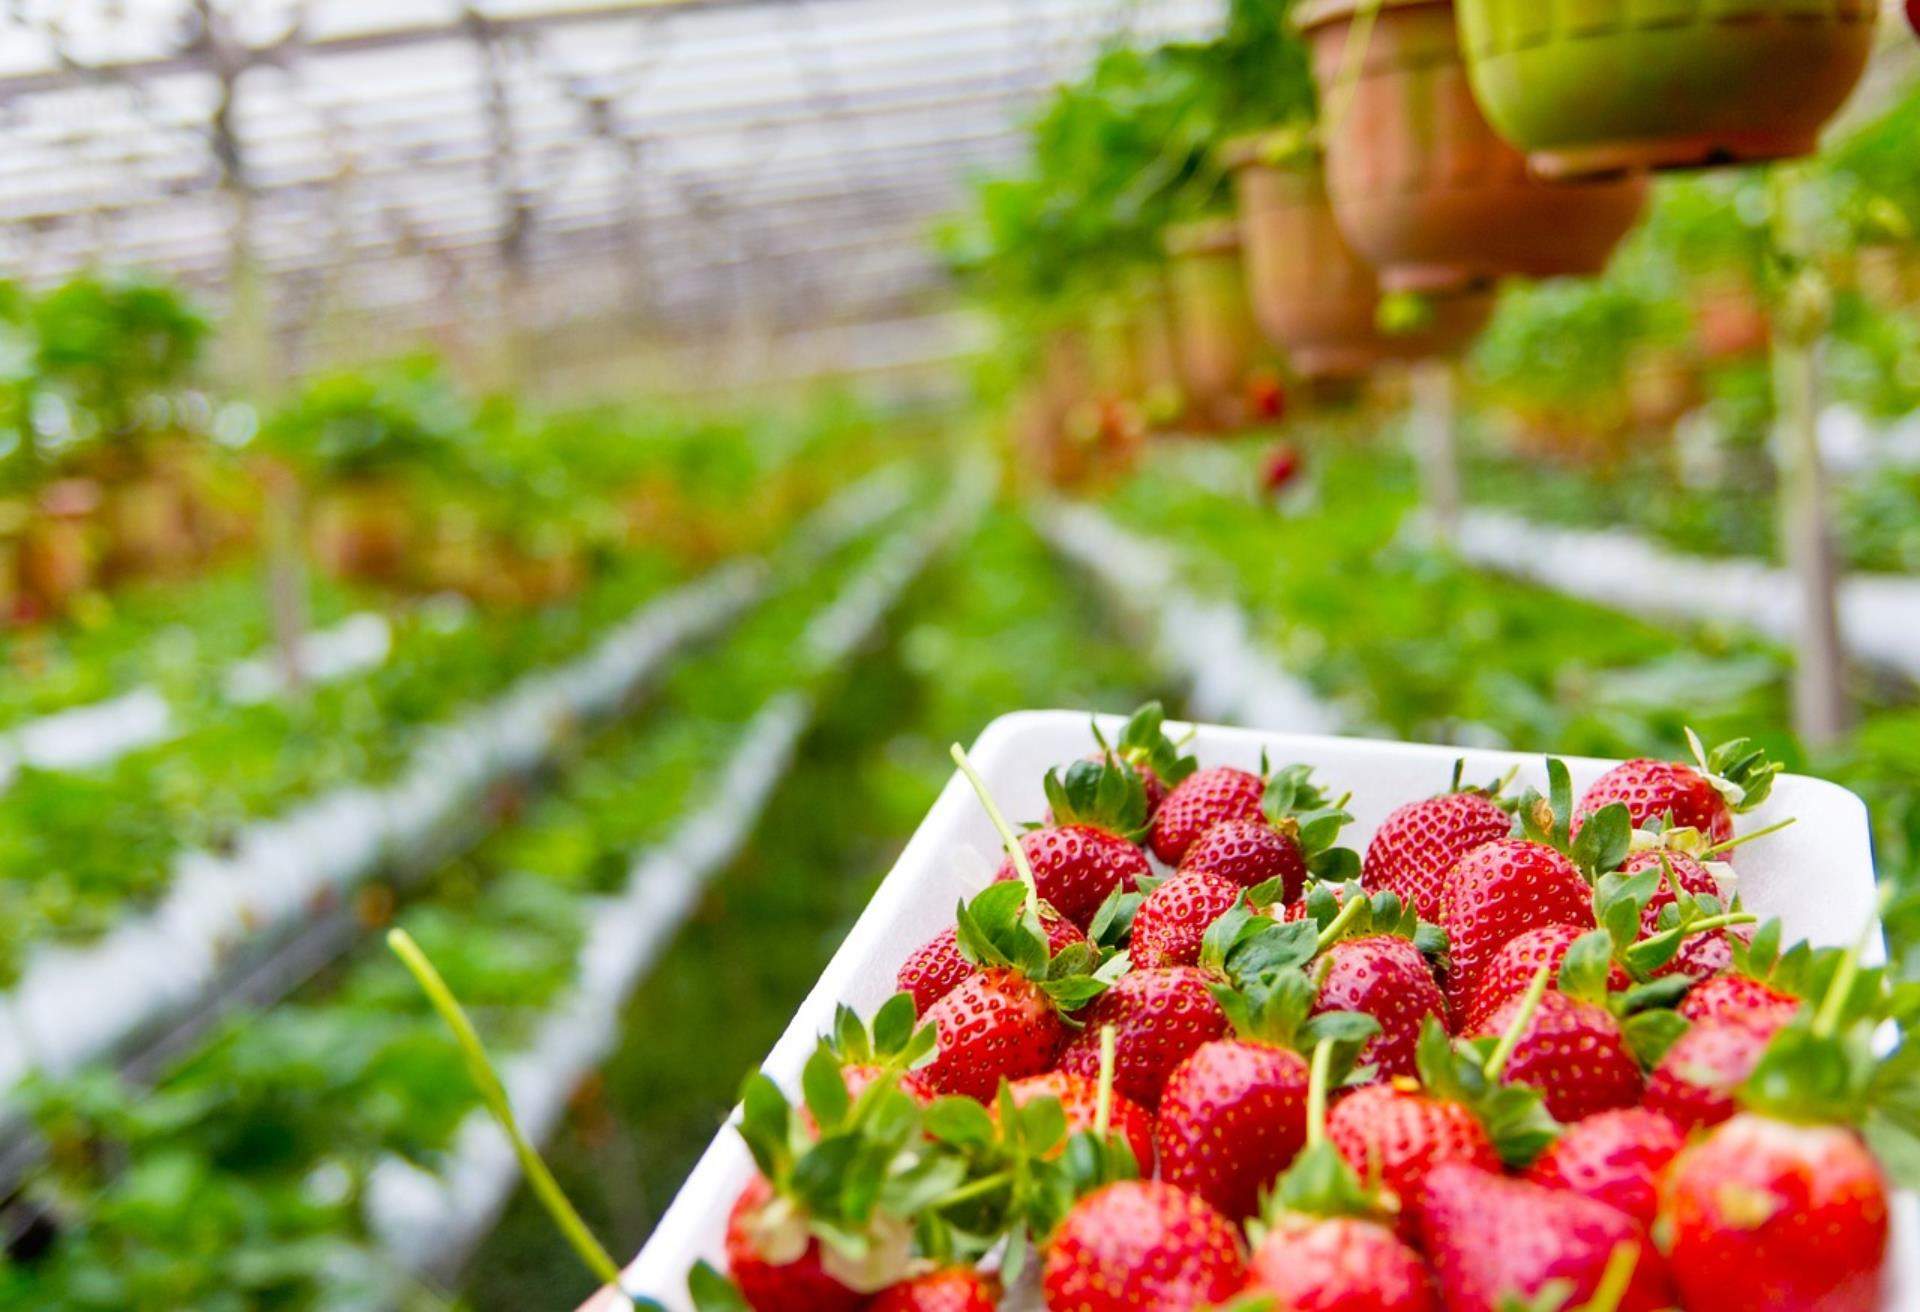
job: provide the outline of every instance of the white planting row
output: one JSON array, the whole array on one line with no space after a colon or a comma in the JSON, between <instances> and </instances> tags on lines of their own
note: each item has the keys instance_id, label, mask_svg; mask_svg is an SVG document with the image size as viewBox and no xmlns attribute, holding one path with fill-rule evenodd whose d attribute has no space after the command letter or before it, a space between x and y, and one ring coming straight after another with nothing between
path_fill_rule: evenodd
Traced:
<instances>
[{"instance_id":1,"label":"white planting row","mask_svg":"<svg viewBox=\"0 0 1920 1312\"><path fill-rule=\"evenodd\" d=\"M1780 568L1752 559L1713 559L1668 551L1630 530L1561 528L1498 512L1478 510L1463 515L1455 544L1461 554L1476 565L1521 577L1571 595L1633 613L1687 622L1729 621L1784 642L1793 642L1799 627L1798 593L1790 575ZM1920 578L1856 573L1842 580L1839 604L1843 641L1852 655L1920 680Z\"/></svg>"},{"instance_id":2,"label":"white planting row","mask_svg":"<svg viewBox=\"0 0 1920 1312\"><path fill-rule=\"evenodd\" d=\"M1130 624L1140 627L1154 661L1189 684L1192 719L1231 723L1245 727L1305 733L1337 733L1341 718L1303 683L1277 666L1240 607L1229 600L1203 598L1186 589L1175 551L1130 532L1102 512L1085 504L1053 502L1034 512L1036 526L1054 549L1100 584L1112 604Z\"/></svg>"},{"instance_id":3,"label":"white planting row","mask_svg":"<svg viewBox=\"0 0 1920 1312\"><path fill-rule=\"evenodd\" d=\"M532 1046L503 1062L500 1074L523 1130L535 1143L548 1137L560 1122L571 1090L613 1050L624 1003L697 904L705 884L741 850L817 710L811 693L797 688L773 696L749 723L709 792L714 801L686 817L664 842L639 856L622 892L587 907L588 936L579 955L573 986L543 1018ZM443 1168L433 1173L395 1156L378 1165L369 1179L366 1204L369 1227L387 1251L410 1271L456 1271L497 1220L518 1182L518 1166L507 1138L487 1114L476 1111L461 1125ZM931 558L979 515L987 487L984 471L970 468L937 515L890 544L816 616L801 636L801 682L844 664L875 632Z\"/></svg>"},{"instance_id":4,"label":"white planting row","mask_svg":"<svg viewBox=\"0 0 1920 1312\"><path fill-rule=\"evenodd\" d=\"M243 831L230 854L184 853L161 902L88 944L37 946L14 988L0 996L0 1096L30 1070L66 1075L141 1028L191 1005L218 982L236 947L291 926L310 908L336 899L384 865L425 847L496 780L537 766L578 721L607 714L682 648L728 624L762 594L769 572L764 561L733 562L644 606L582 656L553 669L526 676L506 692L449 725L427 732L402 775L385 787L337 789ZM817 559L849 541L902 501L887 470L842 489L795 532L800 558ZM859 513L859 506L878 501L884 508L876 515Z\"/></svg>"},{"instance_id":5,"label":"white planting row","mask_svg":"<svg viewBox=\"0 0 1920 1312\"><path fill-rule=\"evenodd\" d=\"M130 752L166 741L180 731L166 697L154 686L141 686L110 698L29 720L0 736L0 791L4 791L22 765L49 770L70 771L101 767ZM303 672L312 682L326 683L383 663L390 652L391 634L387 620L377 613L363 612L351 616L333 628L310 634L302 645ZM262 701L276 693L282 683L276 661L265 654L235 663L227 672L223 687L229 699L242 705Z\"/></svg>"}]
</instances>

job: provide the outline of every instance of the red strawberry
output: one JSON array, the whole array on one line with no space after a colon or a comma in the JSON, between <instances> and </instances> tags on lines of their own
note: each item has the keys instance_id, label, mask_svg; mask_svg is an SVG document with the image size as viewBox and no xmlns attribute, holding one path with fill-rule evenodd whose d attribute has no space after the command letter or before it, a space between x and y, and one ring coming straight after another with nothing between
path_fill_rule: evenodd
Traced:
<instances>
[{"instance_id":1,"label":"red strawberry","mask_svg":"<svg viewBox=\"0 0 1920 1312\"><path fill-rule=\"evenodd\" d=\"M1365 1180L1375 1179L1400 1205L1404 1230L1411 1233L1429 1172L1445 1163L1463 1163L1497 1172L1502 1162L1481 1122L1465 1104L1425 1093L1414 1080L1404 1079L1357 1089L1333 1105L1328 1118L1328 1136L1351 1168Z\"/></svg>"},{"instance_id":2,"label":"red strawberry","mask_svg":"<svg viewBox=\"0 0 1920 1312\"><path fill-rule=\"evenodd\" d=\"M1645 829L1660 821L1670 828L1691 828L1704 835L1711 846L1729 842L1734 836L1734 813L1756 807L1769 793L1779 768L1745 739L1731 741L1706 752L1690 730L1688 736L1698 767L1638 757L1611 768L1589 787L1576 808L1572 826L1576 834L1585 818L1611 803L1625 804L1634 827Z\"/></svg>"},{"instance_id":3,"label":"red strawberry","mask_svg":"<svg viewBox=\"0 0 1920 1312\"><path fill-rule=\"evenodd\" d=\"M1053 1063L1067 1037L1067 1028L1053 1001L1038 984L1011 968L991 967L967 979L930 1009L923 1019L937 1029L939 1048L934 1058L918 1073L941 1092L968 1096L984 1102L992 1096L1002 1079L1016 1079L1046 1071Z\"/></svg>"},{"instance_id":4,"label":"red strawberry","mask_svg":"<svg viewBox=\"0 0 1920 1312\"><path fill-rule=\"evenodd\" d=\"M776 1194L765 1178L757 1175L746 1185L730 1212L724 1241L729 1274L753 1312L852 1312L867 1305L867 1295L854 1292L823 1270L820 1241L802 1234L797 1237L803 1246L795 1255L778 1254L785 1260L775 1260L766 1255L770 1246L777 1249L794 1240L782 1231L791 1230L769 1211Z\"/></svg>"},{"instance_id":5,"label":"red strawberry","mask_svg":"<svg viewBox=\"0 0 1920 1312\"><path fill-rule=\"evenodd\" d=\"M1413 1074L1419 1033L1426 1016L1445 1017L1445 998L1424 955L1412 940L1397 934L1379 933L1337 941L1325 950L1314 968L1319 990L1314 1013L1344 1011L1368 1014L1380 1024L1380 1032L1368 1040L1358 1059L1361 1064L1373 1064L1382 1077Z\"/></svg>"},{"instance_id":6,"label":"red strawberry","mask_svg":"<svg viewBox=\"0 0 1920 1312\"><path fill-rule=\"evenodd\" d=\"M1759 980L1739 975L1723 975L1696 984L1680 1002L1677 1008L1680 1015L1692 1022L1721 1018L1755 1017L1776 1019L1783 1023L1794 1015L1800 1004L1798 999Z\"/></svg>"},{"instance_id":7,"label":"red strawberry","mask_svg":"<svg viewBox=\"0 0 1920 1312\"><path fill-rule=\"evenodd\" d=\"M1188 850L1207 830L1224 821L1262 818L1261 805L1267 782L1259 775L1232 767L1219 766L1196 771L1171 789L1154 815L1149 842L1155 854L1169 866L1178 866Z\"/></svg>"},{"instance_id":8,"label":"red strawberry","mask_svg":"<svg viewBox=\"0 0 1920 1312\"><path fill-rule=\"evenodd\" d=\"M1523 1025L1501 1076L1505 1082L1539 1088L1548 1112L1562 1123L1571 1123L1604 1110L1634 1106L1642 1092L1642 1075L1617 1022L1606 1008L1551 989L1544 994L1534 1015ZM1515 1022L1526 999L1511 998L1471 1032L1475 1037L1503 1035Z\"/></svg>"},{"instance_id":9,"label":"red strawberry","mask_svg":"<svg viewBox=\"0 0 1920 1312\"><path fill-rule=\"evenodd\" d=\"M1522 839L1503 839L1483 845L1459 860L1445 878L1442 925L1447 932L1451 965L1448 984L1449 1001L1459 1019L1471 1005L1482 974L1502 947L1522 933L1546 923L1591 924L1592 890L1583 874L1566 855L1543 843Z\"/></svg>"},{"instance_id":10,"label":"red strawberry","mask_svg":"<svg viewBox=\"0 0 1920 1312\"><path fill-rule=\"evenodd\" d=\"M1537 1297L1550 1286L1560 1289L1563 1307L1578 1307L1594 1297L1617 1250L1638 1251L1629 1285L1615 1306L1621 1312L1652 1312L1672 1306L1671 1284L1665 1266L1643 1228L1626 1215L1600 1202L1467 1166L1448 1164L1429 1173L1420 1221L1421 1236L1448 1312L1492 1312Z\"/></svg>"},{"instance_id":11,"label":"red strawberry","mask_svg":"<svg viewBox=\"0 0 1920 1312\"><path fill-rule=\"evenodd\" d=\"M1070 1134L1096 1129L1099 1085L1097 1081L1059 1071L1052 1071L1013 1082L1010 1091L1016 1106L1023 1106L1036 1098L1051 1097L1061 1102ZM1151 1115L1133 1101L1116 1092L1111 1095L1109 1110L1110 1131L1123 1137L1132 1151L1142 1176L1152 1176L1155 1159L1154 1123Z\"/></svg>"},{"instance_id":12,"label":"red strawberry","mask_svg":"<svg viewBox=\"0 0 1920 1312\"><path fill-rule=\"evenodd\" d=\"M1442 898L1446 874L1460 858L1483 844L1506 837L1512 830L1513 818L1483 791L1459 791L1411 803L1392 811L1376 831L1366 853L1360 881L1371 891L1394 892L1423 918L1438 922L1442 915Z\"/></svg>"},{"instance_id":13,"label":"red strawberry","mask_svg":"<svg viewBox=\"0 0 1920 1312\"><path fill-rule=\"evenodd\" d=\"M1745 1113L1724 1124L1676 1158L1664 1183L1662 1219L1681 1296L1689 1312L1873 1312L1882 1307L1882 1277L1889 1232L1887 1186L1872 1155L1852 1132L1837 1127L1793 1125Z\"/></svg>"},{"instance_id":14,"label":"red strawberry","mask_svg":"<svg viewBox=\"0 0 1920 1312\"><path fill-rule=\"evenodd\" d=\"M1125 1181L1107 1185L1077 1202L1048 1241L1041 1282L1048 1312L1189 1312L1203 1305L1223 1301L1241 1289L1246 1277L1245 1256L1234 1225L1198 1197L1165 1182Z\"/></svg>"},{"instance_id":15,"label":"red strawberry","mask_svg":"<svg viewBox=\"0 0 1920 1312\"><path fill-rule=\"evenodd\" d=\"M1160 1104L1157 1133L1161 1178L1194 1192L1230 1217L1243 1218L1254 1214L1262 1194L1294 1159L1305 1143L1309 1065L1296 1051L1249 1039L1220 1039L1202 1045L1170 1073Z\"/></svg>"},{"instance_id":16,"label":"red strawberry","mask_svg":"<svg viewBox=\"0 0 1920 1312\"><path fill-rule=\"evenodd\" d=\"M1095 1001L1083 1018L1084 1024L1059 1056L1060 1070L1096 1080L1100 1069L1100 1031L1109 1024L1117 1029L1114 1089L1146 1109L1157 1109L1165 1082L1174 1068L1201 1045L1226 1033L1228 1018L1210 991L1218 977L1195 967L1168 967L1133 971L1121 977Z\"/></svg>"},{"instance_id":17,"label":"red strawberry","mask_svg":"<svg viewBox=\"0 0 1920 1312\"><path fill-rule=\"evenodd\" d=\"M1658 1183L1662 1173L1684 1144L1679 1128L1665 1116L1639 1107L1600 1112L1569 1128L1528 1170L1527 1178L1545 1186L1578 1194L1608 1204L1650 1228L1658 1212Z\"/></svg>"},{"instance_id":18,"label":"red strawberry","mask_svg":"<svg viewBox=\"0 0 1920 1312\"><path fill-rule=\"evenodd\" d=\"M1147 968L1195 964L1200 956L1202 941L1207 931L1221 916L1245 900L1245 888L1229 879L1206 873L1181 873L1157 886L1142 902L1133 920L1130 953L1134 967Z\"/></svg>"},{"instance_id":19,"label":"red strawberry","mask_svg":"<svg viewBox=\"0 0 1920 1312\"><path fill-rule=\"evenodd\" d=\"M1650 848L1630 855L1619 868L1624 877L1652 870L1662 871L1661 883L1643 908L1641 930L1643 937L1659 932L1661 911L1679 902L1673 886L1676 882L1688 896L1720 898L1719 882L1705 864L1683 851ZM1727 937L1729 929L1710 929L1686 937L1673 959L1651 973L1656 976L1680 974L1696 979L1709 977L1731 967L1733 953Z\"/></svg>"},{"instance_id":20,"label":"red strawberry","mask_svg":"<svg viewBox=\"0 0 1920 1312\"><path fill-rule=\"evenodd\" d=\"M1225 820L1208 828L1187 850L1179 865L1180 873L1204 873L1228 880L1246 889L1274 879L1282 880L1281 902L1299 898L1308 876L1307 858L1296 836L1283 833L1263 817Z\"/></svg>"},{"instance_id":21,"label":"red strawberry","mask_svg":"<svg viewBox=\"0 0 1920 1312\"><path fill-rule=\"evenodd\" d=\"M1685 1131L1715 1125L1731 1118L1736 1110L1734 1092L1752 1073L1773 1036L1792 1014L1750 1013L1736 1017L1710 1018L1695 1024L1675 1041L1649 1076L1643 1101L1646 1106L1668 1116Z\"/></svg>"},{"instance_id":22,"label":"red strawberry","mask_svg":"<svg viewBox=\"0 0 1920 1312\"><path fill-rule=\"evenodd\" d=\"M842 1068L843 1081L850 1097L856 1099L882 1075L882 1067L869 1064L849 1064ZM897 1078L897 1087L920 1105L930 1104L940 1093L918 1070L908 1070Z\"/></svg>"},{"instance_id":23,"label":"red strawberry","mask_svg":"<svg viewBox=\"0 0 1920 1312\"><path fill-rule=\"evenodd\" d=\"M1293 1312L1432 1312L1436 1307L1427 1270L1420 1258L1387 1227L1370 1220L1354 1217L1321 1218L1289 1213L1273 1220L1251 1258L1248 1292L1271 1295L1278 1306Z\"/></svg>"},{"instance_id":24,"label":"red strawberry","mask_svg":"<svg viewBox=\"0 0 1920 1312\"><path fill-rule=\"evenodd\" d=\"M1120 888L1132 889L1140 877L1151 875L1152 869L1143 850L1118 833L1087 824L1072 823L1030 831L1019 838L1021 849L1032 869L1039 897L1083 930L1109 894ZM1019 873L1009 857L996 873L998 883L1019 880Z\"/></svg>"},{"instance_id":25,"label":"red strawberry","mask_svg":"<svg viewBox=\"0 0 1920 1312\"><path fill-rule=\"evenodd\" d=\"M960 983L978 971L978 966L967 958L959 946L957 929L950 927L941 931L914 952L901 967L896 978L896 989L912 994L917 1015L924 1015L931 1006ZM1086 942L1085 935L1071 922L1064 919L1047 906L1042 908L1041 923L1046 931L1050 953L1056 954L1069 945Z\"/></svg>"},{"instance_id":26,"label":"red strawberry","mask_svg":"<svg viewBox=\"0 0 1920 1312\"><path fill-rule=\"evenodd\" d=\"M1290 443L1282 442L1275 445L1264 458L1261 481L1263 490L1270 496L1277 495L1293 482L1300 471L1301 463L1300 452Z\"/></svg>"},{"instance_id":27,"label":"red strawberry","mask_svg":"<svg viewBox=\"0 0 1920 1312\"><path fill-rule=\"evenodd\" d=\"M997 1312L1000 1295L999 1282L993 1277L967 1267L947 1267L898 1283L881 1292L870 1306L869 1312Z\"/></svg>"},{"instance_id":28,"label":"red strawberry","mask_svg":"<svg viewBox=\"0 0 1920 1312\"><path fill-rule=\"evenodd\" d=\"M1556 977L1570 946L1592 930L1592 926L1552 924L1533 929L1511 940L1496 953L1482 972L1480 983L1466 1012L1464 1030L1484 1030L1491 1015L1507 1002L1523 993L1543 965ZM1615 961L1609 968L1607 987L1611 991L1628 989L1633 982L1624 967Z\"/></svg>"}]
</instances>

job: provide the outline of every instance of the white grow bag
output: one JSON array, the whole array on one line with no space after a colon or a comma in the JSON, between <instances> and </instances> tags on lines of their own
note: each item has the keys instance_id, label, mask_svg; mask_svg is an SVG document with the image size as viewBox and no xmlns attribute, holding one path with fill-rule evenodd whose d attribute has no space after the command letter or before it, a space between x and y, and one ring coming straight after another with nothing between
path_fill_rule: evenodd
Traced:
<instances>
[{"instance_id":1,"label":"white grow bag","mask_svg":"<svg viewBox=\"0 0 1920 1312\"><path fill-rule=\"evenodd\" d=\"M765 1062L767 1072L792 1091L819 1035L830 1030L835 1005L843 1000L868 1015L893 992L894 974L909 952L950 922L955 902L984 886L995 866L996 835L966 782L955 774ZM1789 941L1803 937L1823 946L1851 943L1877 908L1866 808L1859 798L1830 781L1783 774L1766 803L1740 822L1741 833L1793 815L1798 823L1739 852L1737 867L1744 904L1758 915L1782 917ZM1354 822L1342 840L1360 850L1389 810L1404 802L1445 790L1456 760L1465 759L1467 779L1492 779L1518 765L1519 783L1545 788L1544 758L1540 755L1200 726L1189 749L1205 765L1229 764L1255 770L1264 751L1275 765L1308 762L1334 794L1352 789ZM690 1309L684 1278L691 1264L703 1258L723 1268L722 1239L727 1211L752 1172L750 1157L730 1125L709 1146L622 1282L628 1293L656 1300L672 1310ZM1037 818L1045 808L1040 779L1047 768L1083 755L1092 745L1084 712L1045 711L1012 713L990 724L972 750L972 759L1012 821ZM1886 1309L1920 1309L1920 1198L1902 1194L1895 1205L1893 1258ZM1614 762L1567 757L1577 791ZM1103 732L1117 734L1121 721L1102 717ZM1882 960L1884 948L1876 937L1868 957ZM618 1307L617 1299L591 1306Z\"/></svg>"}]
</instances>

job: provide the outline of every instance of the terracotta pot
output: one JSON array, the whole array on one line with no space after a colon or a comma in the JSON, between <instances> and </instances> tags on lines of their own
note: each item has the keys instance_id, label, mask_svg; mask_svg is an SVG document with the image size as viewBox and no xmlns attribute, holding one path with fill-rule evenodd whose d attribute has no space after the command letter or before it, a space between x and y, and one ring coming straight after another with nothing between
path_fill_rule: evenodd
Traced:
<instances>
[{"instance_id":1,"label":"terracotta pot","mask_svg":"<svg viewBox=\"0 0 1920 1312\"><path fill-rule=\"evenodd\" d=\"M402 490L373 482L336 488L319 497L312 516L312 546L318 561L337 577L392 584L401 581L414 538L415 516Z\"/></svg>"},{"instance_id":2,"label":"terracotta pot","mask_svg":"<svg viewBox=\"0 0 1920 1312\"><path fill-rule=\"evenodd\" d=\"M1312 47L1315 77L1328 110L1327 165L1329 190L1343 231L1389 291L1451 292L1514 275L1542 277L1597 274L1644 208L1648 186L1641 177L1567 186L1544 182L1529 174L1525 158L1492 131L1474 99L1460 53L1451 0L1383 0L1349 98L1341 78L1356 13L1364 0L1312 0L1297 12Z\"/></svg>"},{"instance_id":3,"label":"terracotta pot","mask_svg":"<svg viewBox=\"0 0 1920 1312\"><path fill-rule=\"evenodd\" d=\"M1140 400L1144 420L1149 428L1165 427L1178 421L1185 407L1176 340L1164 274L1157 270L1142 275L1132 288L1130 298L1130 324L1141 387Z\"/></svg>"},{"instance_id":4,"label":"terracotta pot","mask_svg":"<svg viewBox=\"0 0 1920 1312\"><path fill-rule=\"evenodd\" d=\"M1550 177L1592 176L1636 169L1683 167L1795 157L1814 151L1821 128L1838 110L1865 70L1874 39L1876 0L1588 0L1548 3L1538 0L1459 0L1459 30L1479 102L1503 137L1528 153L1536 171Z\"/></svg>"},{"instance_id":5,"label":"terracotta pot","mask_svg":"<svg viewBox=\"0 0 1920 1312\"><path fill-rule=\"evenodd\" d=\"M1234 427L1245 421L1242 386L1256 356L1258 333L1249 302L1238 231L1232 219L1218 219L1179 225L1166 231L1177 353L1184 389L1192 403L1194 419L1203 427Z\"/></svg>"}]
</instances>

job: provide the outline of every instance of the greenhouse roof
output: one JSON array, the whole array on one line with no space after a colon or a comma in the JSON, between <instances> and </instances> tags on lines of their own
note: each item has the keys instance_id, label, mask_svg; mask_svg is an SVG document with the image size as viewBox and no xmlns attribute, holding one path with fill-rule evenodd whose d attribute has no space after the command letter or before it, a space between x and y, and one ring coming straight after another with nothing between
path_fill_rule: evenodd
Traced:
<instances>
[{"instance_id":1,"label":"greenhouse roof","mask_svg":"<svg viewBox=\"0 0 1920 1312\"><path fill-rule=\"evenodd\" d=\"M616 321L677 335L893 318L918 312L939 275L925 245L928 220L953 205L967 176L1017 159L1020 115L1051 85L1078 72L1103 42L1135 32L1144 40L1206 30L1218 17L1216 0L1178 0L1143 8L1124 0L977 0L937 6L866 0L199 0L11 0L0 19L0 255L9 270L39 282L91 265L153 267L215 294L230 293L234 267L255 267L267 281L277 331L297 362L344 340L370 346L507 316L525 328Z\"/></svg>"}]
</instances>

